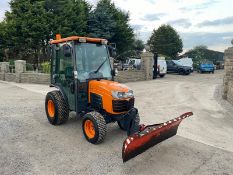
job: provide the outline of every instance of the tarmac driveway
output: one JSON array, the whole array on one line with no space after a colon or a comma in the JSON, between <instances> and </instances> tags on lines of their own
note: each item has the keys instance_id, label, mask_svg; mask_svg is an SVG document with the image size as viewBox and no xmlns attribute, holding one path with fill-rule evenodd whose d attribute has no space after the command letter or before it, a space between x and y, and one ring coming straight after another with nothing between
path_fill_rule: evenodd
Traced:
<instances>
[{"instance_id":1,"label":"tarmac driveway","mask_svg":"<svg viewBox=\"0 0 233 175\"><path fill-rule=\"evenodd\" d=\"M121 153L122 143L126 136L124 132L118 129L117 124L109 124L107 136L104 142L99 145L93 145L87 142L82 134L81 125L81 120L76 118L71 114L70 119L65 125L57 126L53 126L48 123L44 109L44 101L46 92L50 90L46 85L36 85L9 83L0 81L0 175L13 174L99 174L162 174L167 175L194 174L198 175L203 174L222 174L227 175L233 174L233 106L221 99L221 90L223 71L216 71L216 74L200 74L194 73L189 76L168 75L164 78L151 81L127 83L134 91L136 99L136 106L138 107L141 117L141 123L151 124L165 121L178 116L183 113L189 111L193 111L195 115L184 121L179 128L178 135L150 149L144 153L129 161L123 164L121 158Z\"/></svg>"}]
</instances>

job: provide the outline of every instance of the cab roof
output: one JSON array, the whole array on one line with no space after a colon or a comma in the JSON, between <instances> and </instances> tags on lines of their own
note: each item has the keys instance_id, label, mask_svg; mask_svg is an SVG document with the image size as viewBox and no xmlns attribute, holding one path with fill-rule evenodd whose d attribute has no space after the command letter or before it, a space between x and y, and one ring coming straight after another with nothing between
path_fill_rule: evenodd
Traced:
<instances>
[{"instance_id":1,"label":"cab roof","mask_svg":"<svg viewBox=\"0 0 233 175\"><path fill-rule=\"evenodd\" d=\"M86 40L86 42L97 43L105 42L107 41L106 39L96 38L83 37L79 36L70 36L72 37L62 38L50 41L50 44L55 44L62 43L70 41L81 40Z\"/></svg>"}]
</instances>

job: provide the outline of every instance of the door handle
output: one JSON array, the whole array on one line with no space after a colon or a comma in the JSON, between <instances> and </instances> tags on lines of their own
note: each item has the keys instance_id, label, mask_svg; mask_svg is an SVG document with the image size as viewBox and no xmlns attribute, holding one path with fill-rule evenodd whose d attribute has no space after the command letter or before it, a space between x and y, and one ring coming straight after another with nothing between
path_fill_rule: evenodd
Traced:
<instances>
[{"instance_id":1,"label":"door handle","mask_svg":"<svg viewBox=\"0 0 233 175\"><path fill-rule=\"evenodd\" d=\"M74 89L75 85L74 87L74 82L71 82L69 85L70 91L73 95L74 94L75 88Z\"/></svg>"}]
</instances>

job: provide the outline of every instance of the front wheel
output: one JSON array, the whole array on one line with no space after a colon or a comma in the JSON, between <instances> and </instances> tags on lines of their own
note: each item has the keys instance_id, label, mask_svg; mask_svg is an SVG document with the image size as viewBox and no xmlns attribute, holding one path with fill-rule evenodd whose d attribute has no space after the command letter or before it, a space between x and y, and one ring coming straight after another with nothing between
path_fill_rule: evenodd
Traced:
<instances>
[{"instance_id":1,"label":"front wheel","mask_svg":"<svg viewBox=\"0 0 233 175\"><path fill-rule=\"evenodd\" d=\"M178 71L179 75L185 75L186 73L187 72L183 69L179 69Z\"/></svg>"},{"instance_id":2,"label":"front wheel","mask_svg":"<svg viewBox=\"0 0 233 175\"><path fill-rule=\"evenodd\" d=\"M158 75L162 78L166 75L164 74L163 74Z\"/></svg>"},{"instance_id":3,"label":"front wheel","mask_svg":"<svg viewBox=\"0 0 233 175\"><path fill-rule=\"evenodd\" d=\"M185 70L185 75L188 75L192 72L188 70L186 72Z\"/></svg>"},{"instance_id":4,"label":"front wheel","mask_svg":"<svg viewBox=\"0 0 233 175\"><path fill-rule=\"evenodd\" d=\"M83 133L88 142L92 143L93 144L97 144L102 143L106 135L107 125L106 127L106 122L103 116L99 113L95 111L93 111L84 115L83 121L82 123L82 127Z\"/></svg>"}]
</instances>

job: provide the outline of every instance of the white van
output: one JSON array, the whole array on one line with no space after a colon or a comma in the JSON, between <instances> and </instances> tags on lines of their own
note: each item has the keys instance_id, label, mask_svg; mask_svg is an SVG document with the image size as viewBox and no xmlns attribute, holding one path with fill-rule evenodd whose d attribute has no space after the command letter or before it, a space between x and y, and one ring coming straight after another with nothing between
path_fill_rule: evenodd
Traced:
<instances>
[{"instance_id":1,"label":"white van","mask_svg":"<svg viewBox=\"0 0 233 175\"><path fill-rule=\"evenodd\" d=\"M157 68L158 74L160 77L164 77L166 75L167 71L167 64L165 60L166 59L158 59L158 64Z\"/></svg>"},{"instance_id":2,"label":"white van","mask_svg":"<svg viewBox=\"0 0 233 175\"><path fill-rule=\"evenodd\" d=\"M127 63L128 63L128 65L135 69L138 69L139 70L141 66L141 59L131 59L133 58L129 59Z\"/></svg>"}]
</instances>

